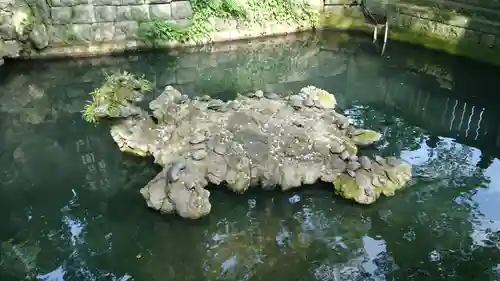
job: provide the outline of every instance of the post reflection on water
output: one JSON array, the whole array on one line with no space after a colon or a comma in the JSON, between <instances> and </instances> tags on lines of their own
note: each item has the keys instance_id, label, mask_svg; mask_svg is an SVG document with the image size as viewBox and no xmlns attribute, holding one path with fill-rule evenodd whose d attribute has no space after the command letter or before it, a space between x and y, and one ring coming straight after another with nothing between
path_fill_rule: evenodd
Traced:
<instances>
[{"instance_id":1,"label":"post reflection on water","mask_svg":"<svg viewBox=\"0 0 500 281\"><path fill-rule=\"evenodd\" d=\"M353 35L329 33L314 35L310 34L217 46L212 50L170 54L155 53L79 60L20 63L5 67L0 85L0 141L2 170L0 174L0 280L290 280L495 280L500 278L499 213L500 130L494 91L498 69L392 42L383 57L379 56L368 38ZM111 139L105 123L95 127L83 122L80 113L89 92L101 84L103 71L119 69L146 76L157 89L150 99L169 83L190 96L208 94L230 100L236 93L259 89L290 93L310 84L335 93L341 108L354 124L382 132L385 140L378 148L362 152L402 157L414 164L414 178L408 188L391 198L385 198L370 206L360 206L334 196L332 188L321 184L284 193L252 191L243 195L236 195L214 186L211 197L212 211L208 217L194 221L159 214L147 209L138 191L160 170L151 161L121 153Z\"/></svg>"}]
</instances>

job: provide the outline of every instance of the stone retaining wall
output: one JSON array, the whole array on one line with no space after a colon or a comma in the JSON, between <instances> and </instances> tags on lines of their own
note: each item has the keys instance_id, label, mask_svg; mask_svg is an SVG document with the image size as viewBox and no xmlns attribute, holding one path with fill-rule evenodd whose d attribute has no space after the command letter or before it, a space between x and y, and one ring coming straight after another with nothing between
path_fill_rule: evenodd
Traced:
<instances>
[{"instance_id":1,"label":"stone retaining wall","mask_svg":"<svg viewBox=\"0 0 500 281\"><path fill-rule=\"evenodd\" d=\"M15 44L17 48L14 52L6 52L0 53L0 57L16 57L20 55L25 58L64 56L95 55L143 48L148 46L139 39L139 26L143 23L159 20L169 20L181 25L187 25L193 13L192 7L189 0L0 0L0 40L8 40ZM211 35L211 41L225 41L296 32L309 27L271 23L265 23L261 26L249 27L237 27L236 22L220 21L216 24L219 31ZM16 24L9 19L14 14L22 14L23 21L17 24L24 27L28 32L32 29L43 30L40 35L44 44L35 44L24 39L27 35L21 31L14 37L2 32L3 26L13 30ZM182 44L174 42L164 42L165 47L194 45L195 41ZM319 10L323 8L323 0L303 0L309 2ZM3 12L7 17L2 17ZM0 51L2 46L0 42Z\"/></svg>"},{"instance_id":2,"label":"stone retaining wall","mask_svg":"<svg viewBox=\"0 0 500 281\"><path fill-rule=\"evenodd\" d=\"M189 18L192 14L191 6L189 1L169 0L49 0L51 16L50 41L52 45L77 43L82 42L92 42L94 43L133 40L137 40L139 23L157 19L168 20L181 20Z\"/></svg>"},{"instance_id":3,"label":"stone retaining wall","mask_svg":"<svg viewBox=\"0 0 500 281\"><path fill-rule=\"evenodd\" d=\"M46 50L60 50L49 52L49 55L69 55L85 53L89 55L96 53L105 53L109 51L109 46L97 47L101 44L106 43L118 44L124 48L130 45L134 46L138 36L138 27L140 23L158 19L181 21L189 18L192 14L191 6L189 1L170 0L0 0L0 50L4 49L0 57L16 57L20 56L29 57L44 55ZM41 39L32 46L27 46L23 29L39 29L38 35ZM11 43L2 47L1 41ZM38 51L33 52L30 47ZM15 49L10 45L16 45ZM23 48L27 52L22 52Z\"/></svg>"},{"instance_id":4,"label":"stone retaining wall","mask_svg":"<svg viewBox=\"0 0 500 281\"><path fill-rule=\"evenodd\" d=\"M500 65L500 1L496 0L401 0L389 8L390 28L389 36L396 39L426 46L430 48L443 50L453 54L466 56L483 61ZM351 0L325 0L325 14L323 25L327 27L346 29L357 29L372 32L373 28L365 24L363 15L357 7L347 7Z\"/></svg>"},{"instance_id":5,"label":"stone retaining wall","mask_svg":"<svg viewBox=\"0 0 500 281\"><path fill-rule=\"evenodd\" d=\"M14 1L6 0L0 0L0 65L3 65L4 61L3 60L4 57L18 57L21 50L21 45L19 44L20 36L22 32L20 22L22 21L16 18L20 18L14 12L13 5L14 7Z\"/></svg>"},{"instance_id":6,"label":"stone retaining wall","mask_svg":"<svg viewBox=\"0 0 500 281\"><path fill-rule=\"evenodd\" d=\"M138 38L138 30L140 23L156 20L172 20L184 25L193 12L189 1L171 0L0 0L0 65L3 57L23 57L28 58L62 56L85 56L140 49L146 47ZM477 59L500 64L500 0L402 0L390 10L391 38L424 45L431 48L441 49L455 54L471 56ZM356 29L371 31L371 27L365 24L363 17L358 7L346 7L353 0L307 0L321 12L323 20L320 24L325 27ZM246 27L239 27L233 22L222 22L218 25L220 30L212 35L212 41L225 41L297 32L311 27L304 27L266 23L262 26ZM174 42L165 42L165 47L192 45L196 42L181 44Z\"/></svg>"}]
</instances>

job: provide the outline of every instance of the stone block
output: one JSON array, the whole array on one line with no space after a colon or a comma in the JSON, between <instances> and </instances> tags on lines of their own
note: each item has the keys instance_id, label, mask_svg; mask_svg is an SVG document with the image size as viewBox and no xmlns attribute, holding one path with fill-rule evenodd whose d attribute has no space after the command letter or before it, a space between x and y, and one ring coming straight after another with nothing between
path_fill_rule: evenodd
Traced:
<instances>
[{"instance_id":1,"label":"stone block","mask_svg":"<svg viewBox=\"0 0 500 281\"><path fill-rule=\"evenodd\" d=\"M146 4L146 1L144 0L119 0L121 1L120 5L137 5Z\"/></svg>"},{"instance_id":2,"label":"stone block","mask_svg":"<svg viewBox=\"0 0 500 281\"><path fill-rule=\"evenodd\" d=\"M94 6L108 6L110 5L117 6L121 5L121 0L93 0L93 2L92 2Z\"/></svg>"},{"instance_id":3,"label":"stone block","mask_svg":"<svg viewBox=\"0 0 500 281\"><path fill-rule=\"evenodd\" d=\"M146 3L153 4L168 4L172 2L172 0L145 0L148 2Z\"/></svg>"},{"instance_id":4,"label":"stone block","mask_svg":"<svg viewBox=\"0 0 500 281\"><path fill-rule=\"evenodd\" d=\"M0 25L0 38L7 39L13 39L17 37L17 32L16 34L15 26L9 23L10 24L5 23L7 24Z\"/></svg>"},{"instance_id":5,"label":"stone block","mask_svg":"<svg viewBox=\"0 0 500 281\"><path fill-rule=\"evenodd\" d=\"M79 41L77 42L86 41L93 41L94 37L93 29L93 25L91 24L72 24L70 30L72 33L70 35L74 41Z\"/></svg>"},{"instance_id":6,"label":"stone block","mask_svg":"<svg viewBox=\"0 0 500 281\"><path fill-rule=\"evenodd\" d=\"M351 3L353 1L351 0L324 0L324 4L327 5L346 5Z\"/></svg>"},{"instance_id":7,"label":"stone block","mask_svg":"<svg viewBox=\"0 0 500 281\"><path fill-rule=\"evenodd\" d=\"M491 34L482 34L480 40L480 44L484 46L490 47L494 47L495 46L495 42L496 38L495 35Z\"/></svg>"},{"instance_id":8,"label":"stone block","mask_svg":"<svg viewBox=\"0 0 500 281\"><path fill-rule=\"evenodd\" d=\"M63 25L51 25L49 28L49 37L51 43L60 44L69 44L72 42L93 41L92 24L65 24Z\"/></svg>"},{"instance_id":9,"label":"stone block","mask_svg":"<svg viewBox=\"0 0 500 281\"><path fill-rule=\"evenodd\" d=\"M193 13L193 11L191 5L189 1L175 1L171 3L171 14L173 19L186 19L190 17Z\"/></svg>"},{"instance_id":10,"label":"stone block","mask_svg":"<svg viewBox=\"0 0 500 281\"><path fill-rule=\"evenodd\" d=\"M92 26L93 37L94 35L94 41L99 42L108 42L113 40L115 36L115 25L112 23L97 23Z\"/></svg>"},{"instance_id":11,"label":"stone block","mask_svg":"<svg viewBox=\"0 0 500 281\"><path fill-rule=\"evenodd\" d=\"M0 9L8 9L6 8L10 5L10 1L8 0L0 0Z\"/></svg>"},{"instance_id":12,"label":"stone block","mask_svg":"<svg viewBox=\"0 0 500 281\"><path fill-rule=\"evenodd\" d=\"M86 4L90 4L89 0L49 0L47 1L51 7L68 7Z\"/></svg>"},{"instance_id":13,"label":"stone block","mask_svg":"<svg viewBox=\"0 0 500 281\"><path fill-rule=\"evenodd\" d=\"M152 4L150 5L149 6L150 12L150 17L152 20L161 19L171 19L171 5L169 4Z\"/></svg>"},{"instance_id":14,"label":"stone block","mask_svg":"<svg viewBox=\"0 0 500 281\"><path fill-rule=\"evenodd\" d=\"M71 7L52 7L51 10L51 15L52 23L57 24L66 24L71 22L73 15L73 11Z\"/></svg>"},{"instance_id":15,"label":"stone block","mask_svg":"<svg viewBox=\"0 0 500 281\"><path fill-rule=\"evenodd\" d=\"M149 6L147 5L139 5L135 6L118 6L117 9L117 21L147 21L149 18Z\"/></svg>"},{"instance_id":16,"label":"stone block","mask_svg":"<svg viewBox=\"0 0 500 281\"><path fill-rule=\"evenodd\" d=\"M7 10L1 10L0 8L0 25L8 23L10 23L12 18L12 12L11 12Z\"/></svg>"},{"instance_id":17,"label":"stone block","mask_svg":"<svg viewBox=\"0 0 500 281\"><path fill-rule=\"evenodd\" d=\"M124 22L119 22L115 23L115 27L114 40L122 40L133 39L137 39L138 31L138 23L134 21L122 21Z\"/></svg>"},{"instance_id":18,"label":"stone block","mask_svg":"<svg viewBox=\"0 0 500 281\"><path fill-rule=\"evenodd\" d=\"M410 16L402 14L399 15L398 24L399 26L405 28L411 28L412 24L412 22L413 18Z\"/></svg>"},{"instance_id":19,"label":"stone block","mask_svg":"<svg viewBox=\"0 0 500 281\"><path fill-rule=\"evenodd\" d=\"M22 48L20 44L17 40L10 40L8 41L4 41L3 44L0 44L0 57L4 57L15 58L19 57L19 53L21 52Z\"/></svg>"},{"instance_id":20,"label":"stone block","mask_svg":"<svg viewBox=\"0 0 500 281\"><path fill-rule=\"evenodd\" d=\"M94 13L94 9L93 5L79 5L73 7L73 14L72 23L94 23L95 21Z\"/></svg>"},{"instance_id":21,"label":"stone block","mask_svg":"<svg viewBox=\"0 0 500 281\"><path fill-rule=\"evenodd\" d=\"M64 34L65 34L67 30L67 26L65 25L50 25L48 29L49 37L49 42L57 44L65 42L64 41Z\"/></svg>"},{"instance_id":22,"label":"stone block","mask_svg":"<svg viewBox=\"0 0 500 281\"><path fill-rule=\"evenodd\" d=\"M117 18L117 7L115 6L94 6L94 17L96 22L112 22L116 20Z\"/></svg>"}]
</instances>

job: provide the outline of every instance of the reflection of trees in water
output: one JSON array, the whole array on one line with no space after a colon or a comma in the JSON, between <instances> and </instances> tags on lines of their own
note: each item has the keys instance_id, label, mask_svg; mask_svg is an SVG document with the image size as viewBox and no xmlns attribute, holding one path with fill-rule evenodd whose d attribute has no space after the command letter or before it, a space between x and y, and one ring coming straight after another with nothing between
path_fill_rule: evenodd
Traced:
<instances>
[{"instance_id":1,"label":"reflection of trees in water","mask_svg":"<svg viewBox=\"0 0 500 281\"><path fill-rule=\"evenodd\" d=\"M314 190L309 195L300 193L304 200L295 204L280 201L286 200L283 195L263 199L260 193L254 198L242 203L242 207L225 214L214 227L207 230L207 237L205 263L208 280L240 280L244 278L251 280L285 279L290 280L310 280L326 278L325 280L331 280L333 274L338 274L348 265L359 275L364 255L362 238L370 228L370 221L363 216L361 210L354 207L345 205L341 201L338 209L332 207L332 198L316 196L313 193L322 191ZM217 212L211 215L219 217Z\"/></svg>"},{"instance_id":2,"label":"reflection of trees in water","mask_svg":"<svg viewBox=\"0 0 500 281\"><path fill-rule=\"evenodd\" d=\"M101 280L93 278L112 272L133 276L135 280L239 280L243 278L250 280L264 280L285 278L289 280L331 280L333 274L337 274L349 266L353 274L360 274L362 265L369 260L363 249L363 237L370 228L370 219L363 216L361 209L348 205L336 210L332 206L331 198L321 196L304 200L296 204L289 204L283 195L272 195L263 199L257 199L247 196L235 198L233 193L226 195L214 192L214 209L210 217L203 220L193 222L170 217L163 218L140 207L123 210L124 206L139 205L140 199L131 195L118 195L110 201L106 210L98 210L97 205L82 211L77 205L85 202L83 195L75 196L61 213L60 228L55 227L48 241L42 241L43 246L49 243L62 247L58 256L67 257L63 262L58 261L44 267L54 269L62 264L67 277L88 278L78 280ZM47 251L45 258L55 254ZM260 193L255 197L262 198Z\"/></svg>"},{"instance_id":3,"label":"reflection of trees in water","mask_svg":"<svg viewBox=\"0 0 500 281\"><path fill-rule=\"evenodd\" d=\"M101 280L106 277L106 280L118 280L111 273L116 265L112 262L110 267L110 260L119 259L123 261L124 257L109 258L110 251L115 250L114 255L120 254L113 245L131 234L130 224L124 223L129 229L121 229L117 232L111 231L107 224L110 212L108 205L115 200L116 195L124 192L136 200L131 203L124 200L119 200L119 206L113 206L114 210L120 209L120 214L117 219L121 223L128 222L128 216L133 214L134 210L131 206L135 206L139 209L145 208L138 192L138 188L142 187L156 172L154 167L134 164L134 159L125 159L118 167L109 164L108 168L118 175L128 174L125 179L110 178L115 192L100 186L98 190L90 190L84 187L84 177L80 177L73 183L66 181L67 185L49 186L40 186L23 193L30 197L25 201L21 201L23 197L15 196L23 190L10 190L7 197L16 204L10 204L11 209L5 211L11 215L2 222L11 228L5 240L14 237L17 243L35 244L43 249L36 259L36 267L31 269L30 274L37 273L49 279L65 271L65 278L80 280ZM12 264L22 265L22 260L17 260L5 265L10 269L14 268ZM119 247L125 249L129 248L130 240L125 243L119 243ZM15 223L10 219L14 216L22 218L20 222ZM134 178L135 182L131 184L128 178ZM29 213L25 206L30 206ZM139 171L134 175L133 170ZM134 254L131 259L136 259Z\"/></svg>"},{"instance_id":4,"label":"reflection of trees in water","mask_svg":"<svg viewBox=\"0 0 500 281\"><path fill-rule=\"evenodd\" d=\"M0 276L4 276L8 280L14 276L18 281L25 274L39 274L47 280L66 271L65 278L78 278L78 280L119 280L104 272L100 272L100 265L88 263L93 255L100 256L99 251L89 251L86 245L99 242L98 237L106 237L101 228L105 223L105 214L107 210L107 203L118 191L129 190L139 199L138 189L157 173L153 167L143 160L121 154L111 139L107 128L93 128L74 118L72 113L59 108L55 115L66 117L55 120L46 120L39 125L17 120L18 115L23 113L22 109L0 113L9 118L2 118L2 154L0 159L4 170L0 175L3 185L0 189L0 240L8 250L25 247L38 247L43 250L37 255L21 252L22 255L4 257L0 269ZM89 239L86 230L96 228ZM142 207L143 201L139 200L133 204ZM26 259L34 261L27 267ZM79 200L76 194L83 196L84 200ZM89 216L89 210L94 210L95 214ZM125 210L130 206L124 205Z\"/></svg>"},{"instance_id":5,"label":"reflection of trees in water","mask_svg":"<svg viewBox=\"0 0 500 281\"><path fill-rule=\"evenodd\" d=\"M497 249L480 248L475 246L471 236L473 229L471 221L471 210L473 206L463 198L471 195L467 194L460 196L460 192L450 190L454 187L438 191L437 182L413 186L412 189L419 189L414 196L409 196L405 201L404 208L395 204L387 204L384 211L373 217L373 227L371 235L381 235L387 243L387 251L394 259L399 268L388 277L397 280L423 280L432 276L432 280L454 280L460 278L475 277L470 280L492 280L490 274L490 266L500 261L500 256Z\"/></svg>"},{"instance_id":6,"label":"reflection of trees in water","mask_svg":"<svg viewBox=\"0 0 500 281\"><path fill-rule=\"evenodd\" d=\"M108 176L111 190L95 190L79 187L74 195L69 187L56 188L46 202L32 205L32 220L22 226L31 234L20 234L18 239L36 241L44 248L37 261L37 271L51 277L60 270L66 271L66 276L86 280L98 280L105 277L115 280L127 274L139 280L159 280L181 278L185 280L217 280L221 274L227 280L248 277L252 280L283 279L332 280L333 276L353 275L348 280L363 280L391 274L395 277L422 276L426 274L436 276L466 276L468 271L454 268L455 263L467 267L463 259L485 260L485 268L492 263L486 259L496 256L495 250L490 248L472 248L470 219L472 206L454 199L467 197L469 190L487 181L471 161L472 149L453 143L438 141L432 153L427 153L428 160L420 165L436 172L426 174L425 180L411 187L411 192L398 194L395 198L380 202L373 208L366 209L332 201L330 193L314 196L316 191L299 193L304 199L297 204L278 202L286 197L260 194L255 202L243 197L213 195L214 211L206 221L192 222L162 217L148 212L136 190L118 190L131 179L142 178L130 187L136 188L145 184L157 171L143 159L121 158L122 153L108 153L115 149L114 144L84 134L59 139L65 152L78 161L78 180L73 182L80 185L86 182L82 174L92 162L96 168L94 178L97 182ZM415 150L426 136L409 126L406 133L415 139L400 143L396 148L386 147L390 153L400 153L401 149ZM377 238L388 247L374 256L367 255L366 235ZM367 110L366 124L382 124L388 118L375 115L375 111ZM392 122L385 134L390 138L402 137L397 130L404 123ZM93 161L82 163L89 153L93 153ZM98 172L102 161L106 167L107 173ZM222 274L224 266L228 269Z\"/></svg>"},{"instance_id":7,"label":"reflection of trees in water","mask_svg":"<svg viewBox=\"0 0 500 281\"><path fill-rule=\"evenodd\" d=\"M415 150L420 148L422 141L426 138L424 129L409 125L402 119L388 112L386 113L371 107L361 106L356 105L345 110L346 113L350 121L356 126L372 129L378 131L383 134L384 140L384 144L381 146L384 152L390 154L397 154L404 150Z\"/></svg>"},{"instance_id":8,"label":"reflection of trees in water","mask_svg":"<svg viewBox=\"0 0 500 281\"><path fill-rule=\"evenodd\" d=\"M480 260L500 259L499 253L476 248L472 239L473 226L471 220L477 213L471 199L475 189L487 185L489 181L480 168L475 165L474 152L472 148L444 139L437 142L435 148L429 148L421 162L415 168L417 183L408 188L412 190L398 196L405 196L403 204L397 200L384 202L378 215L373 216L374 224L372 235L380 235L385 238L388 247L388 251L394 258L400 269L391 275L399 280L420 280L417 278L428 278L432 276L433 280L451 280L458 277L463 278L470 275L468 264L472 262L475 267L483 266L484 270L475 269L474 280L489 280L489 267L492 263L488 261L487 265L477 264Z\"/></svg>"},{"instance_id":9,"label":"reflection of trees in water","mask_svg":"<svg viewBox=\"0 0 500 281\"><path fill-rule=\"evenodd\" d=\"M48 71L38 70L10 81L13 90L2 96L2 145L7 148L0 158L5 167L0 179L9 184L9 190L0 189L1 240L6 241L15 236L14 246L29 241L26 245L38 244L43 250L38 255L35 271L45 278L66 272L65 278L83 280L125 280L129 274L139 280L217 280L221 275L226 279L270 280L277 279L331 280L342 275L353 274L348 280L392 279L411 280L433 276L434 280L467 277L493 281L491 265L498 262L498 233L486 233L482 246L472 240L472 221L481 219L470 199L473 189L488 182L482 173L471 161L473 150L435 137L427 137L424 130L407 124L401 119L367 107L353 107L348 110L350 118L358 125L381 131L388 141L380 147L381 153L398 155L403 151L419 151L425 141L429 149L425 154L426 160L417 167L417 182L405 191L372 207L351 206L341 201L332 202L330 192L317 196L302 191L302 201L296 204L278 202L286 197L260 193L257 197L213 194L214 209L208 218L193 222L158 215L147 210L137 190L153 177L157 170L145 160L129 157L120 153L110 139L107 129L86 127L76 121L86 93L102 81L100 68L112 68L119 64L130 69L139 69L159 84L176 77L171 64L153 55L133 62L132 57L106 61L102 59L88 60L80 65L55 66ZM239 72L205 71L218 77L205 76L207 81L230 81L225 86L233 92L236 85L243 89L260 86L281 78L293 80L302 75L298 70L310 67L307 52L291 54L302 47L298 46L286 52L272 50L234 53L228 60L228 54L192 55L183 59L196 59L195 67L209 56L211 61L204 64L223 65L224 55L229 69L239 64ZM367 67L381 72L382 67L374 61L366 61ZM484 167L491 161L491 157L484 156L477 166ZM268 70L270 57L282 68ZM369 251L373 244L381 244L374 254ZM222 86L215 82L207 85L220 90ZM261 76L251 76L257 71Z\"/></svg>"},{"instance_id":10,"label":"reflection of trees in water","mask_svg":"<svg viewBox=\"0 0 500 281\"><path fill-rule=\"evenodd\" d=\"M198 78L187 82L178 81L180 89L196 88L195 93L215 95L225 99L231 98L237 93L265 89L266 85L289 81L302 81L311 74L318 65L318 58L319 48L315 45L313 36L302 36L296 40L286 41L277 39L269 42L258 42L239 48L234 52L216 52L210 55L214 64L209 65L205 62L199 63L197 68L192 68L192 75ZM200 57L206 57L210 54L199 54Z\"/></svg>"},{"instance_id":11,"label":"reflection of trees in water","mask_svg":"<svg viewBox=\"0 0 500 281\"><path fill-rule=\"evenodd\" d=\"M389 280L421 280L432 277L432 280L452 280L469 276L474 280L492 280L495 273L491 266L500 261L500 253L493 247L478 247L473 238L478 229L473 223L477 224L481 216L471 199L476 189L489 185L489 178L484 175L483 168L493 161L491 157L480 155L477 150L450 140L427 135L425 131L388 114L372 108L363 108L355 105L347 110L349 117L358 125L381 131L387 141L377 148L383 154L416 156L415 175L415 183L409 187L407 192L403 191L394 198L378 202L377 214L371 215L373 226L369 234L373 237L379 235L384 238L387 245L387 253L393 257L398 269L388 275ZM489 236L488 231L483 229L487 233L482 235L487 244L495 244L494 234Z\"/></svg>"}]
</instances>

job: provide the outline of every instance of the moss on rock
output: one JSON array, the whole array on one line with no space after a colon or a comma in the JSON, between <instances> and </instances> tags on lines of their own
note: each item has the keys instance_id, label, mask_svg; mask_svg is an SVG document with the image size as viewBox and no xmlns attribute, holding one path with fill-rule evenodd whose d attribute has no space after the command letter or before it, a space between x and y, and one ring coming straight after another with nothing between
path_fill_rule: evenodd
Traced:
<instances>
[{"instance_id":1,"label":"moss on rock","mask_svg":"<svg viewBox=\"0 0 500 281\"><path fill-rule=\"evenodd\" d=\"M378 132L372 130L366 129L356 129L351 138L351 141L355 143L356 145L361 146L365 146L373 144L377 142L381 139L382 135Z\"/></svg>"},{"instance_id":2,"label":"moss on rock","mask_svg":"<svg viewBox=\"0 0 500 281\"><path fill-rule=\"evenodd\" d=\"M355 173L350 175L346 174L341 175L333 181L334 188L336 193L347 199L350 199L363 204L370 204L376 201L380 196L382 194L386 196L393 196L396 190L401 189L411 179L412 169L410 164L406 162L397 160L397 163L386 163L380 164L374 163L374 167L370 171L363 169L358 169Z\"/></svg>"}]
</instances>

